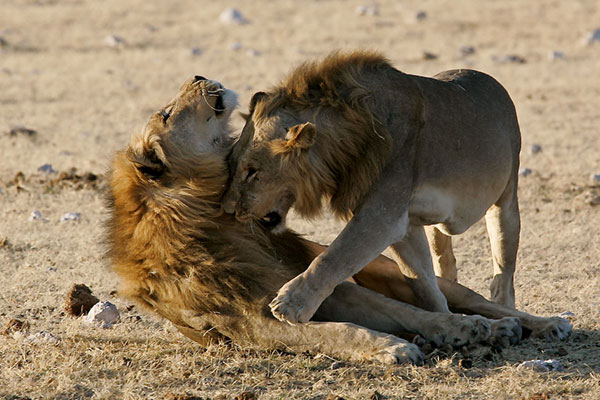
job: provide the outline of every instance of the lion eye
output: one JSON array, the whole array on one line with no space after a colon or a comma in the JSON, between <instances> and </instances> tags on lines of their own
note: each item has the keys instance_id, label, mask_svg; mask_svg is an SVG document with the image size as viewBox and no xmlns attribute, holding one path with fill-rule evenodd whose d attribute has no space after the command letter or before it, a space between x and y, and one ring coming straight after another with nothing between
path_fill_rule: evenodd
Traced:
<instances>
[{"instance_id":1,"label":"lion eye","mask_svg":"<svg viewBox=\"0 0 600 400\"><path fill-rule=\"evenodd\" d=\"M251 167L249 168L248 168L245 180L247 182L251 179L255 177L257 172L257 170Z\"/></svg>"}]
</instances>

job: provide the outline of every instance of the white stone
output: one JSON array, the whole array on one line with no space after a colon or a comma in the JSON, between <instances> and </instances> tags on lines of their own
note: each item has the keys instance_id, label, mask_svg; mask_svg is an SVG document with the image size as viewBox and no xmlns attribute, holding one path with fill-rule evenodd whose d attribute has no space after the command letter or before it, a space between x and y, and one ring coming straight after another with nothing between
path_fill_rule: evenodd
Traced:
<instances>
[{"instance_id":1,"label":"white stone","mask_svg":"<svg viewBox=\"0 0 600 400\"><path fill-rule=\"evenodd\" d=\"M597 42L600 42L600 28L598 28L593 31L589 33L585 39L585 43L589 45L591 45Z\"/></svg>"},{"instance_id":2,"label":"white stone","mask_svg":"<svg viewBox=\"0 0 600 400\"><path fill-rule=\"evenodd\" d=\"M234 42L229 45L229 49L232 50L236 51L241 49L243 46L241 42L235 41L237 42Z\"/></svg>"},{"instance_id":3,"label":"white stone","mask_svg":"<svg viewBox=\"0 0 600 400\"><path fill-rule=\"evenodd\" d=\"M591 182L596 184L600 183L600 172L596 173L592 173L590 176L590 180L593 181Z\"/></svg>"},{"instance_id":4,"label":"white stone","mask_svg":"<svg viewBox=\"0 0 600 400\"><path fill-rule=\"evenodd\" d=\"M80 220L81 216L80 213L74 212L70 212L61 216L60 220L61 222L72 221L76 221Z\"/></svg>"},{"instance_id":5,"label":"white stone","mask_svg":"<svg viewBox=\"0 0 600 400\"><path fill-rule=\"evenodd\" d=\"M564 52L555 50L554 50L550 52L548 56L550 60L561 60L565 58L565 56Z\"/></svg>"},{"instance_id":6,"label":"white stone","mask_svg":"<svg viewBox=\"0 0 600 400\"><path fill-rule=\"evenodd\" d=\"M198 56L202 55L203 51L202 48L198 47L194 47L190 49L190 54L193 56Z\"/></svg>"},{"instance_id":7,"label":"white stone","mask_svg":"<svg viewBox=\"0 0 600 400\"><path fill-rule=\"evenodd\" d=\"M558 315L559 317L564 318L575 317L575 313L574 313L570 311L564 311Z\"/></svg>"},{"instance_id":8,"label":"white stone","mask_svg":"<svg viewBox=\"0 0 600 400\"><path fill-rule=\"evenodd\" d=\"M246 52L247 56L252 57L257 57L261 55L262 54L258 51L253 49L248 49Z\"/></svg>"},{"instance_id":9,"label":"white stone","mask_svg":"<svg viewBox=\"0 0 600 400\"><path fill-rule=\"evenodd\" d=\"M108 46L116 48L124 46L126 42L125 41L122 37L115 35L109 35L105 37L104 42L107 46Z\"/></svg>"},{"instance_id":10,"label":"white stone","mask_svg":"<svg viewBox=\"0 0 600 400\"><path fill-rule=\"evenodd\" d=\"M376 16L379 14L379 10L377 5L373 4L369 5L361 5L356 7L355 11L358 15L369 16Z\"/></svg>"},{"instance_id":11,"label":"white stone","mask_svg":"<svg viewBox=\"0 0 600 400\"><path fill-rule=\"evenodd\" d=\"M222 23L231 24L235 24L242 25L250 22L244 17L240 11L234 8L227 8L220 14L219 18Z\"/></svg>"},{"instance_id":12,"label":"white stone","mask_svg":"<svg viewBox=\"0 0 600 400\"><path fill-rule=\"evenodd\" d=\"M33 210L29 217L29 221L33 221L40 220L38 221L48 222L48 219L44 217L40 211L38 210Z\"/></svg>"},{"instance_id":13,"label":"white stone","mask_svg":"<svg viewBox=\"0 0 600 400\"><path fill-rule=\"evenodd\" d=\"M517 369L531 369L537 372L565 371L563 365L557 360L550 359L548 360L534 360L526 361L518 365Z\"/></svg>"},{"instance_id":14,"label":"white stone","mask_svg":"<svg viewBox=\"0 0 600 400\"><path fill-rule=\"evenodd\" d=\"M105 302L99 302L94 305L87 315L83 317L83 322L94 325L99 325L104 328L109 328L115 323L119 321L120 317L119 311L115 305L107 301Z\"/></svg>"}]
</instances>

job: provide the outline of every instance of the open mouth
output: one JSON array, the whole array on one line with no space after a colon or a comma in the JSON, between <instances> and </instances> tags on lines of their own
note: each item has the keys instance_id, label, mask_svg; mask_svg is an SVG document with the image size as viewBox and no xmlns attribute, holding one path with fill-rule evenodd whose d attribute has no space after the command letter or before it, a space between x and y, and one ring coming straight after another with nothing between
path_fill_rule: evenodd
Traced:
<instances>
[{"instance_id":1,"label":"open mouth","mask_svg":"<svg viewBox=\"0 0 600 400\"><path fill-rule=\"evenodd\" d=\"M260 218L260 223L266 228L271 229L275 227L281 223L282 222L282 218L280 214L274 211L273 211L265 215L261 220Z\"/></svg>"}]
</instances>

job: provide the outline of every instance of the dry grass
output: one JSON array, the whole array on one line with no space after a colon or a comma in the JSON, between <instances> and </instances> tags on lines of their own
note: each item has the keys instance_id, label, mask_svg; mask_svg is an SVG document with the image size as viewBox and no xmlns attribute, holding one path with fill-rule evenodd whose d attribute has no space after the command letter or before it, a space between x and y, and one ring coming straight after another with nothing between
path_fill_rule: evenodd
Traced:
<instances>
[{"instance_id":1,"label":"dry grass","mask_svg":"<svg viewBox=\"0 0 600 400\"><path fill-rule=\"evenodd\" d=\"M14 317L29 322L32 333L45 330L62 339L58 345L29 343L0 334L0 399L15 396L55 399L95 398L160 399L170 393L233 398L243 391L252 391L264 399L323 398L332 393L348 399L370 398L376 391L386 398L600 399L600 206L591 206L585 201L600 194L600 186L589 181L589 174L600 171L600 79L600 44L584 47L582 40L600 22L600 4L595 0L522 2L517 0L491 1L379 1L379 17L356 15L357 1L232 1L252 23L234 27L219 23L218 15L226 5L219 2L176 1L2 0L0 35L8 44L0 46L0 270L3 276L0 297L0 328ZM516 283L518 308L542 315L554 315L567 310L574 312L574 334L566 343L554 344L531 340L497 354L475 358L472 369L458 367L459 354L430 359L425 367L381 367L377 365L342 363L314 355L273 353L217 346L203 349L182 337L168 323L141 313L110 293L116 288L115 277L108 271L101 241L104 216L102 187L77 189L77 184L46 184L30 178L19 191L9 183L20 170L29 178L43 163L51 163L56 170L67 171L72 167L102 175L112 152L125 145L132 130L140 128L150 112L166 102L189 75L203 74L239 91L244 105L254 91L276 82L293 64L336 48L368 47L382 50L397 66L407 72L430 75L448 68L471 67L490 73L503 82L515 100L523 132L522 164L534 172L520 181L520 193L523 227ZM123 321L110 330L87 328L62 312L62 302L71 285L83 282L100 298L118 304ZM461 282L486 294L492 271L484 224L479 224L455 241ZM298 230L324 242L332 241L341 225L326 217L315 222L292 221ZM543 374L515 369L522 360L556 358L565 365L565 372ZM526 64L496 63L491 57L516 54L526 58ZM36 136L10 136L4 133L21 124L37 131ZM111 33L123 37L127 43L118 49L106 47L103 39ZM74 211L82 213L81 221L59 223L60 215ZM31 211L40 210L49 221L27 221ZM554 49L565 52L565 59L551 61L546 55ZM464 45L474 46L476 54L461 57L458 49ZM429 15L422 23L413 18L418 9ZM542 153L530 154L528 148L535 143L542 145ZM422 60L424 50L439 55L435 60ZM243 44L241 51L228 49L235 40ZM202 48L202 55L191 56L191 47ZM257 57L246 55L249 48L262 53Z\"/></svg>"}]
</instances>

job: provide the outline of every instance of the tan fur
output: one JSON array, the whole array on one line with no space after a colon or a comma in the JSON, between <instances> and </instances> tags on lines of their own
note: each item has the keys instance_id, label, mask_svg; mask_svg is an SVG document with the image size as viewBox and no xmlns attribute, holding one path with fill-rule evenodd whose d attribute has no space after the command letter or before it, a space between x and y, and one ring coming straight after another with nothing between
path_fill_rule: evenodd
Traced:
<instances>
[{"instance_id":1,"label":"tan fur","mask_svg":"<svg viewBox=\"0 0 600 400\"><path fill-rule=\"evenodd\" d=\"M270 315L268 303L282 285L303 270L323 248L288 231L275 236L257 224L242 224L222 211L219 202L227 180L226 156L229 148L227 119L233 106L221 116L218 124L207 127L206 116L211 114L215 103L207 104L200 89L220 87L217 83L209 81L196 82L192 80L183 86L179 96L167 108L171 114L165 124L164 110L153 115L143 131L133 135L128 149L115 154L110 179L108 241L113 268L121 282L121 293L171 321L183 334L202 344L227 337L237 343L262 348L275 348L319 352L355 360L370 360L387 363L404 362L420 362L422 356L418 348L389 333L408 332L419 334L437 344L466 344L488 339L492 328L501 343L516 342L520 337L519 321L513 318L489 322L479 317L467 317L426 312L383 296L373 291L349 282L342 284L325 302L312 323L294 326L278 321ZM373 263L359 276L366 284L385 293L389 260L382 258ZM391 293L391 297L409 296L410 290L399 285L393 285L401 292ZM449 292L457 291L458 285L452 283ZM207 140L211 143L209 151L203 145ZM217 133L222 140L212 140Z\"/></svg>"},{"instance_id":2,"label":"tan fur","mask_svg":"<svg viewBox=\"0 0 600 400\"><path fill-rule=\"evenodd\" d=\"M425 308L442 312L448 312L448 305L436 283L433 264L439 275L457 279L449 235L461 233L485 215L493 253L494 273L491 289L493 301L514 307L513 277L520 226L517 197L520 133L513 104L503 87L492 78L480 72L468 70L447 71L430 78L408 75L396 70L381 56L367 52L335 53L318 62L304 64L292 71L284 81L269 92L254 95L248 120L233 154L232 163L236 172L224 201L226 211L236 214L241 221L253 216L273 225L273 232L284 231L285 216L292 205L305 217L315 216L326 201L337 216L351 219L338 238L307 270L281 289L271 306L275 317L292 322L307 321L337 284L358 271L387 247ZM430 226L434 256L433 261L423 226Z\"/></svg>"}]
</instances>

